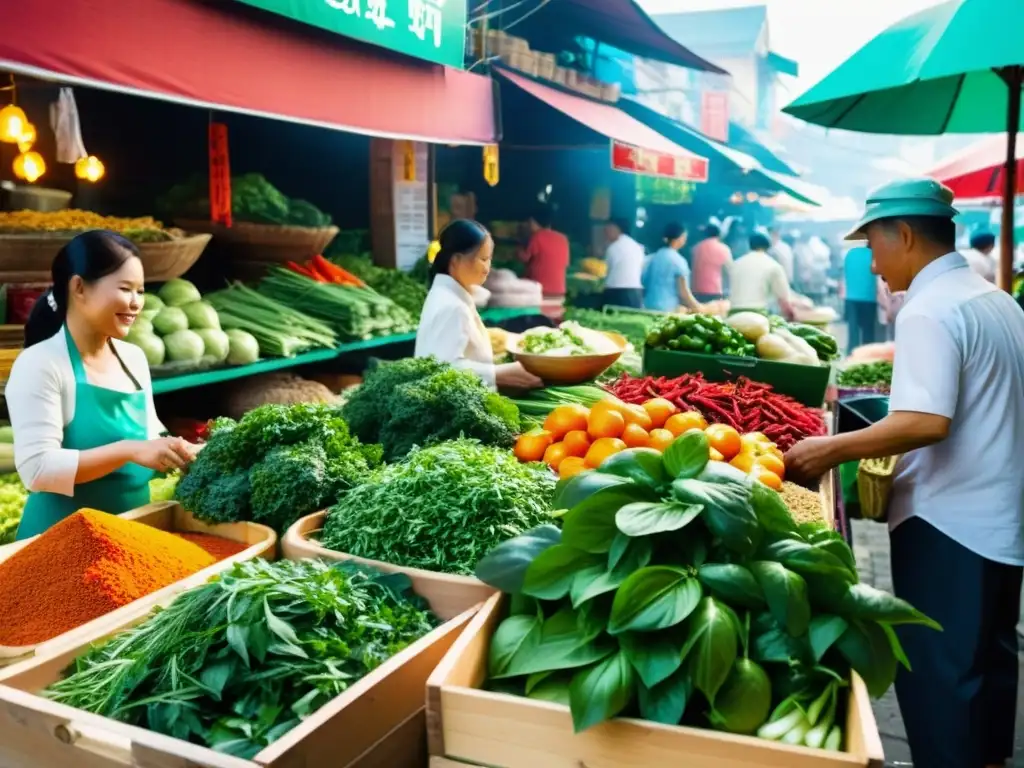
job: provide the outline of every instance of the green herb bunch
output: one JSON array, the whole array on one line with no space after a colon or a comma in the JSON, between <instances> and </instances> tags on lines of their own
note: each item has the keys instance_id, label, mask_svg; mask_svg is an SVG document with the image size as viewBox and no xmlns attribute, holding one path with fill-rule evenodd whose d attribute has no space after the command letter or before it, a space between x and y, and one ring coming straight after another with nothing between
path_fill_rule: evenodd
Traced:
<instances>
[{"instance_id":1,"label":"green herb bunch","mask_svg":"<svg viewBox=\"0 0 1024 768\"><path fill-rule=\"evenodd\" d=\"M332 257L332 261L361 279L377 292L385 296L404 309L418 321L427 296L426 281L418 279L399 269L382 268L374 265L368 254L363 256L347 255Z\"/></svg>"},{"instance_id":2,"label":"green herb bunch","mask_svg":"<svg viewBox=\"0 0 1024 768\"><path fill-rule=\"evenodd\" d=\"M461 439L414 451L401 463L386 466L366 483L348 492L328 513L322 539L324 546L356 556L407 566L455 574L471 574L478 560L494 546L551 519L551 505L556 479L544 466L520 463L509 451L486 446L467 439Z\"/></svg>"},{"instance_id":3,"label":"green herb bunch","mask_svg":"<svg viewBox=\"0 0 1024 768\"><path fill-rule=\"evenodd\" d=\"M416 446L423 447L463 436L476 439L488 445L510 448L520 430L519 409L509 400L487 388L474 373L457 369L431 358L413 358L380 365L366 375L364 382L341 409L353 433L365 443L381 443L386 461L400 460Z\"/></svg>"},{"instance_id":4,"label":"green herb bunch","mask_svg":"<svg viewBox=\"0 0 1024 768\"><path fill-rule=\"evenodd\" d=\"M299 724L303 719L395 654L436 627L439 622L411 591L411 580L400 574L386 575L354 565L313 560L268 562L256 560L239 564L219 579L180 594L169 607L85 653L44 693L49 699L248 759Z\"/></svg>"},{"instance_id":5,"label":"green herb bunch","mask_svg":"<svg viewBox=\"0 0 1024 768\"><path fill-rule=\"evenodd\" d=\"M886 389L891 387L893 372L893 362L879 361L878 362L850 364L838 373L838 382L840 386Z\"/></svg>"},{"instance_id":6,"label":"green herb bunch","mask_svg":"<svg viewBox=\"0 0 1024 768\"><path fill-rule=\"evenodd\" d=\"M0 474L0 545L13 542L21 519L23 510L28 498L28 492L21 483L19 476L15 473L9 474Z\"/></svg>"},{"instance_id":7,"label":"green herb bunch","mask_svg":"<svg viewBox=\"0 0 1024 768\"><path fill-rule=\"evenodd\" d=\"M638 716L665 724L686 723L817 747L841 748L840 692L855 669L876 698L889 689L904 654L891 627L898 624L938 625L904 601L859 582L852 552L839 534L821 525L797 526L777 493L725 463L710 462L706 435L695 430L678 438L662 455L649 449L631 449L610 457L597 471L585 472L560 485L553 506L566 510L561 530L548 524L500 545L477 565L478 578L512 595L510 613L493 635L488 659L491 688L569 705L577 731L620 715Z\"/></svg>"},{"instance_id":8,"label":"green herb bunch","mask_svg":"<svg viewBox=\"0 0 1024 768\"><path fill-rule=\"evenodd\" d=\"M589 309L567 308L564 319L568 321L574 321L585 327L599 331L608 331L621 334L638 350L642 349L647 335L657 326L661 319L660 315L652 314L626 313L608 313Z\"/></svg>"}]
</instances>

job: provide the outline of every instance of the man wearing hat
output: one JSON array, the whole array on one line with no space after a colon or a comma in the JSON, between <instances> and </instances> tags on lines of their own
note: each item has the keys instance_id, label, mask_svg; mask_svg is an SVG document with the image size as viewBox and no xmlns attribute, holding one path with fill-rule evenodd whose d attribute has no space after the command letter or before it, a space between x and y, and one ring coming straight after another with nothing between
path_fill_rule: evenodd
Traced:
<instances>
[{"instance_id":1,"label":"man wearing hat","mask_svg":"<svg viewBox=\"0 0 1024 768\"><path fill-rule=\"evenodd\" d=\"M868 239L873 267L893 292L907 291L905 303L896 319L894 369L888 416L867 429L836 436L806 439L786 454L787 478L809 480L840 464L865 458L899 456L888 511L894 592L943 625L942 633L920 626L895 627L913 671L900 670L896 689L915 765L924 768L1001 766L1012 755L1018 674L1016 626L1024 562L1024 479L1016 453L1024 438L1024 315L1012 298L972 271L964 257L955 251L953 192L930 178L892 182L870 193L865 214L846 239Z\"/></svg>"}]
</instances>

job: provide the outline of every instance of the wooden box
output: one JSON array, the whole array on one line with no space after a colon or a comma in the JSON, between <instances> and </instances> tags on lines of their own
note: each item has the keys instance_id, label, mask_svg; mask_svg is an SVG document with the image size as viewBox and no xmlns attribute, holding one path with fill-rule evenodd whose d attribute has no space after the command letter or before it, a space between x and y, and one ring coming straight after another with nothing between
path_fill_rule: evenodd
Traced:
<instances>
[{"instance_id":1,"label":"wooden box","mask_svg":"<svg viewBox=\"0 0 1024 768\"><path fill-rule=\"evenodd\" d=\"M847 752L828 752L691 727L669 726L636 719L616 719L575 735L567 706L479 690L485 679L490 640L502 618L504 596L496 595L480 610L428 681L427 710L431 768L455 768L461 764L484 765L499 768L666 768L831 768L840 766L882 768L884 761L880 739L866 689L859 677L853 677L846 726Z\"/></svg>"},{"instance_id":2,"label":"wooden box","mask_svg":"<svg viewBox=\"0 0 1024 768\"><path fill-rule=\"evenodd\" d=\"M50 653L78 645L83 638L100 636L109 633L112 628L120 628L136 617L147 614L155 605L163 604L177 594L205 582L216 574L228 569L235 563L260 557L273 558L276 552L277 536L270 527L248 522L210 526L197 520L177 502L170 501L152 504L124 513L122 518L140 522L165 531L207 533L247 544L247 548L238 554L215 563L185 579L178 581L83 625L37 645L13 647L0 646L0 667L15 664L19 665L34 654ZM37 538L33 537L0 547L0 564ZM0 670L0 681L10 674L16 674L20 665Z\"/></svg>"}]
</instances>

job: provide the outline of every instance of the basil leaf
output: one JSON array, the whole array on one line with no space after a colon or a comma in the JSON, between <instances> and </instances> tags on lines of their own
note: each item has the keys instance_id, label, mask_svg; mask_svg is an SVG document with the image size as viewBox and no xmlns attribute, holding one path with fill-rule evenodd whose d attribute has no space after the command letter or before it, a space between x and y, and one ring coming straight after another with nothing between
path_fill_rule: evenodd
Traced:
<instances>
[{"instance_id":1,"label":"basil leaf","mask_svg":"<svg viewBox=\"0 0 1024 768\"><path fill-rule=\"evenodd\" d=\"M773 619L770 627L753 635L751 644L750 655L756 661L763 664L774 663L788 665L795 660L810 660L812 653L805 638L795 638L783 630Z\"/></svg>"},{"instance_id":2,"label":"basil leaf","mask_svg":"<svg viewBox=\"0 0 1024 768\"><path fill-rule=\"evenodd\" d=\"M779 562L790 570L801 574L814 573L855 584L858 580L856 569L850 569L843 561L827 550L804 542L792 539L781 539L762 548L762 559Z\"/></svg>"},{"instance_id":3,"label":"basil leaf","mask_svg":"<svg viewBox=\"0 0 1024 768\"><path fill-rule=\"evenodd\" d=\"M689 573L683 569L665 566L650 566L639 570L630 575L616 592L607 631L613 635L628 631L653 631L670 627L680 623L691 614L701 598L701 588L699 582Z\"/></svg>"},{"instance_id":4,"label":"basil leaf","mask_svg":"<svg viewBox=\"0 0 1024 768\"><path fill-rule=\"evenodd\" d=\"M813 653L815 662L819 662L828 650L846 631L848 627L847 621L841 617L824 614L816 615L811 621L808 630L809 639Z\"/></svg>"},{"instance_id":5,"label":"basil leaf","mask_svg":"<svg viewBox=\"0 0 1024 768\"><path fill-rule=\"evenodd\" d=\"M836 648L864 680L869 693L873 698L880 698L893 684L896 674L897 660L888 636L878 623L853 619L846 630L835 644Z\"/></svg>"},{"instance_id":6,"label":"basil leaf","mask_svg":"<svg viewBox=\"0 0 1024 768\"><path fill-rule=\"evenodd\" d=\"M728 604L757 609L765 606L764 593L749 569L739 564L705 564L698 568L698 578L711 594Z\"/></svg>"},{"instance_id":7,"label":"basil leaf","mask_svg":"<svg viewBox=\"0 0 1024 768\"><path fill-rule=\"evenodd\" d=\"M703 472L709 461L710 449L707 437L703 431L694 429L689 431L678 438L665 450L663 460L665 468L672 477L678 479L693 478Z\"/></svg>"},{"instance_id":8,"label":"basil leaf","mask_svg":"<svg viewBox=\"0 0 1024 768\"><path fill-rule=\"evenodd\" d=\"M908 671L912 671L909 660L892 626L880 621L879 625L888 637L893 653L899 663L905 667Z\"/></svg>"},{"instance_id":9,"label":"basil leaf","mask_svg":"<svg viewBox=\"0 0 1024 768\"><path fill-rule=\"evenodd\" d=\"M542 551L561 542L562 532L557 526L547 524L540 526L499 544L480 560L475 569L475 575L481 581L505 593L515 594L521 591L527 567Z\"/></svg>"},{"instance_id":10,"label":"basil leaf","mask_svg":"<svg viewBox=\"0 0 1024 768\"><path fill-rule=\"evenodd\" d=\"M612 655L595 665L576 673L570 684L570 706L572 713L575 732L580 732L592 726L613 718L626 708L633 696L636 686L636 675L622 651Z\"/></svg>"},{"instance_id":11,"label":"basil leaf","mask_svg":"<svg viewBox=\"0 0 1024 768\"><path fill-rule=\"evenodd\" d=\"M704 509L700 504L687 505L671 502L641 502L629 504L619 509L615 518L616 526L621 533L631 537L638 537L679 530L697 518Z\"/></svg>"},{"instance_id":12,"label":"basil leaf","mask_svg":"<svg viewBox=\"0 0 1024 768\"><path fill-rule=\"evenodd\" d=\"M639 676L644 686L652 688L673 675L683 663L681 652L685 644L685 634L680 626L669 630L653 633L625 633L619 636L620 646Z\"/></svg>"},{"instance_id":13,"label":"basil leaf","mask_svg":"<svg viewBox=\"0 0 1024 768\"><path fill-rule=\"evenodd\" d=\"M684 668L677 671L671 676L658 684L650 687L641 682L638 688L638 700L641 716L647 720L668 725L678 725L682 719L688 702L692 693L693 686L689 672Z\"/></svg>"},{"instance_id":14,"label":"basil leaf","mask_svg":"<svg viewBox=\"0 0 1024 768\"><path fill-rule=\"evenodd\" d=\"M857 568L855 558L852 550L848 544L843 540L838 532L832 531L825 532L832 535L827 538L820 538L810 543L817 548L822 549L832 554L844 564L849 569L857 574Z\"/></svg>"},{"instance_id":15,"label":"basil leaf","mask_svg":"<svg viewBox=\"0 0 1024 768\"><path fill-rule=\"evenodd\" d=\"M630 448L612 455L601 464L598 471L602 473L627 478L638 484L658 491L672 479L667 473L661 453L651 448Z\"/></svg>"},{"instance_id":16,"label":"basil leaf","mask_svg":"<svg viewBox=\"0 0 1024 768\"><path fill-rule=\"evenodd\" d=\"M609 474L598 472L585 472L570 478L564 484L558 483L552 502L552 509L571 509L596 493L622 485L631 484L628 479Z\"/></svg>"},{"instance_id":17,"label":"basil leaf","mask_svg":"<svg viewBox=\"0 0 1024 768\"><path fill-rule=\"evenodd\" d=\"M709 482L699 479L675 480L672 486L672 492L676 499L686 504L701 504L704 508L702 519L711 533L722 541L725 546L742 555L752 554L759 544L762 531L750 505L751 490L748 485L740 483L723 483Z\"/></svg>"},{"instance_id":18,"label":"basil leaf","mask_svg":"<svg viewBox=\"0 0 1024 768\"><path fill-rule=\"evenodd\" d=\"M497 628L490 644L488 663L489 677L502 677L511 666L515 656L521 652L527 656L540 644L542 621L539 617L519 615L506 618Z\"/></svg>"},{"instance_id":19,"label":"basil leaf","mask_svg":"<svg viewBox=\"0 0 1024 768\"><path fill-rule=\"evenodd\" d=\"M618 532L615 522L616 512L623 506L635 502L656 500L656 496L651 489L623 480L620 484L597 491L571 509L562 519L563 543L590 553L601 554L609 552Z\"/></svg>"},{"instance_id":20,"label":"basil leaf","mask_svg":"<svg viewBox=\"0 0 1024 768\"><path fill-rule=\"evenodd\" d=\"M578 607L594 598L615 590L624 582L629 575L647 565L651 558L653 549L649 539L644 538L628 539L630 542L616 566L608 570L602 565L592 566L577 573L573 581L570 593L573 606Z\"/></svg>"},{"instance_id":21,"label":"basil leaf","mask_svg":"<svg viewBox=\"0 0 1024 768\"><path fill-rule=\"evenodd\" d=\"M571 704L569 683L565 680L558 677L554 677L545 680L531 690L527 692L527 697L533 699L558 704L569 707Z\"/></svg>"},{"instance_id":22,"label":"basil leaf","mask_svg":"<svg viewBox=\"0 0 1024 768\"><path fill-rule=\"evenodd\" d=\"M711 597L705 597L701 601L690 622L690 632L683 652L693 684L712 703L717 692L728 676L737 658L739 637L736 617L728 607Z\"/></svg>"},{"instance_id":23,"label":"basil leaf","mask_svg":"<svg viewBox=\"0 0 1024 768\"><path fill-rule=\"evenodd\" d=\"M751 489L751 504L755 514L762 528L771 533L782 535L796 534L797 526L780 494L762 483L754 483Z\"/></svg>"},{"instance_id":24,"label":"basil leaf","mask_svg":"<svg viewBox=\"0 0 1024 768\"><path fill-rule=\"evenodd\" d=\"M752 489L754 484L750 476L730 464L723 462L709 462L696 479L707 483L723 485L742 485Z\"/></svg>"},{"instance_id":25,"label":"basil leaf","mask_svg":"<svg viewBox=\"0 0 1024 768\"><path fill-rule=\"evenodd\" d=\"M545 680L556 674L556 671L547 671L543 672L540 672L529 675L525 683L525 692L527 696L540 684Z\"/></svg>"},{"instance_id":26,"label":"basil leaf","mask_svg":"<svg viewBox=\"0 0 1024 768\"><path fill-rule=\"evenodd\" d=\"M521 652L514 655L505 672L494 677L514 677L532 675L536 673L570 669L590 665L606 657L615 650L614 644L595 642L596 636L587 634L580 628L577 614L571 608L563 608L544 621L541 629L539 642L529 648L529 653Z\"/></svg>"},{"instance_id":27,"label":"basil leaf","mask_svg":"<svg viewBox=\"0 0 1024 768\"><path fill-rule=\"evenodd\" d=\"M778 562L756 561L750 564L750 569L764 593L770 612L779 624L792 636L799 637L807 631L811 616L806 583L802 576L787 569Z\"/></svg>"},{"instance_id":28,"label":"basil leaf","mask_svg":"<svg viewBox=\"0 0 1024 768\"><path fill-rule=\"evenodd\" d=\"M891 625L906 624L920 624L942 632L941 625L898 597L865 584L854 584L849 590L840 605L840 614L862 619L876 621L883 621Z\"/></svg>"},{"instance_id":29,"label":"basil leaf","mask_svg":"<svg viewBox=\"0 0 1024 768\"><path fill-rule=\"evenodd\" d=\"M615 569L624 558L640 563L635 567L642 567L650 561L653 551L653 545L650 539L638 537L630 537L618 531L609 552L608 559L608 569Z\"/></svg>"},{"instance_id":30,"label":"basil leaf","mask_svg":"<svg viewBox=\"0 0 1024 768\"><path fill-rule=\"evenodd\" d=\"M557 544L540 553L527 568L522 589L523 593L542 600L558 600L568 595L574 578L579 571L594 566L603 566L604 559L596 555L592 555L564 544Z\"/></svg>"}]
</instances>

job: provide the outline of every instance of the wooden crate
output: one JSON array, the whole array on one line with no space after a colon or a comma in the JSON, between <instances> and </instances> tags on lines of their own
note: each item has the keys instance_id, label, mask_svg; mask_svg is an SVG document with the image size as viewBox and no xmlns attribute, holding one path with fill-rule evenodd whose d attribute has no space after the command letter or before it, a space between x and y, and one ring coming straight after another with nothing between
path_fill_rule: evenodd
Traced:
<instances>
[{"instance_id":1,"label":"wooden crate","mask_svg":"<svg viewBox=\"0 0 1024 768\"><path fill-rule=\"evenodd\" d=\"M505 768L661 768L684 765L688 768L836 768L840 766L882 768L884 761L880 739L864 683L855 675L852 682L846 727L847 752L828 752L691 727L669 726L636 719L616 719L575 735L567 706L479 690L485 679L489 642L503 615L503 595L489 599L427 682L427 712L431 768L453 768L463 763Z\"/></svg>"},{"instance_id":2,"label":"wooden crate","mask_svg":"<svg viewBox=\"0 0 1024 768\"><path fill-rule=\"evenodd\" d=\"M140 615L120 626L107 626L72 646L39 654L0 681L0 766L11 768L286 768L325 766L359 768L422 768L426 759L425 687L427 679L480 607L478 590L464 590L460 600L457 585L433 580L416 582L416 590L446 623L400 652L327 704L279 740L250 760L227 757L213 750L88 713L45 699L37 693L58 679L69 664L95 642L145 618Z\"/></svg>"},{"instance_id":3,"label":"wooden crate","mask_svg":"<svg viewBox=\"0 0 1024 768\"><path fill-rule=\"evenodd\" d=\"M275 532L268 527L254 523L233 523L210 526L197 520L176 501L153 503L125 513L120 517L149 525L164 531L207 533L247 544L247 548L238 554L215 563L185 579L178 581L83 625L42 643L30 646L0 648L0 681L10 675L15 675L34 654L43 654L78 645L82 638L101 636L109 633L111 628L120 628L140 616L146 615L155 605L163 604L177 594L205 582L214 575L230 568L235 563L260 557L273 558L276 552L277 538ZM37 538L33 537L0 547L0 564Z\"/></svg>"}]
</instances>

